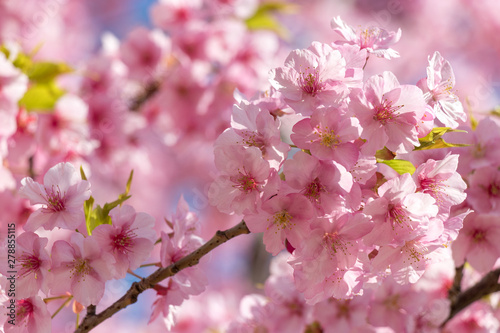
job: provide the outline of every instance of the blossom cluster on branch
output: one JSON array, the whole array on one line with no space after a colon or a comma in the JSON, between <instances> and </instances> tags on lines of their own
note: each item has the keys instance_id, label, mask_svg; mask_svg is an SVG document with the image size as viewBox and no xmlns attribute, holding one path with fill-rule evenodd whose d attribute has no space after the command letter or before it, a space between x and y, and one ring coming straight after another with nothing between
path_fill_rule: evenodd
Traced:
<instances>
[{"instance_id":1,"label":"blossom cluster on branch","mask_svg":"<svg viewBox=\"0 0 500 333\"><path fill-rule=\"evenodd\" d=\"M10 2L0 4L4 19L0 25L0 205L3 209L0 233L5 249L0 256L0 311L4 332L44 332L105 330L118 323L115 315L139 301L147 303L147 312L137 316L150 331L199 332L208 330L234 332L496 332L500 327L499 313L500 203L499 110L479 119L472 113L470 100L463 100L457 90L454 70L444 51L413 55L422 58L419 78L411 82L386 67L404 57L397 44L404 41L405 29L389 30L381 24L354 27L336 15L330 22L328 42L315 41L302 48L289 50L283 41L289 36L278 20L299 5L282 2L239 1L163 0L151 7L152 29L135 27L121 41L110 33L103 34L101 50L74 66L54 57L53 50L35 44L37 32L60 31L57 20L32 21ZM245 260L230 257L240 246L253 255L254 270L265 271L256 255L263 248L271 268L261 281L245 280L235 267ZM85 11L56 0L38 7L50 18L80 13L68 28L67 36L73 36L85 19ZM213 297L212 283L226 293L223 300ZM232 238L251 232L258 242L250 246L246 237ZM113 282L125 283L124 290L109 292ZM64 56L75 56L83 44ZM178 203L173 214L170 202Z\"/></svg>"}]
</instances>

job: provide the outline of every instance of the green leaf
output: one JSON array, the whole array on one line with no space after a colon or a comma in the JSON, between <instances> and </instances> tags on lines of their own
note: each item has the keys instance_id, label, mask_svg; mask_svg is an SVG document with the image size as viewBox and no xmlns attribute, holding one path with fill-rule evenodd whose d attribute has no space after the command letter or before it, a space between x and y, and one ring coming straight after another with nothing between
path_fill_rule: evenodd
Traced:
<instances>
[{"instance_id":1,"label":"green leaf","mask_svg":"<svg viewBox=\"0 0 500 333\"><path fill-rule=\"evenodd\" d=\"M274 31L276 33L282 38L286 39L289 37L289 33L285 27L279 23L279 21L275 18L273 14L278 13L289 13L293 12L297 9L297 5L290 4L283 2L277 1L273 2L267 2L260 5L254 15L248 18L245 22L249 30L258 30L262 29Z\"/></svg>"},{"instance_id":2,"label":"green leaf","mask_svg":"<svg viewBox=\"0 0 500 333\"><path fill-rule=\"evenodd\" d=\"M455 147L459 147L470 146L465 144L458 144L448 143L440 137L449 132L465 132L467 131L454 129L447 127L436 127L425 137L419 139L420 143L420 146L414 148L414 150L423 150L443 148Z\"/></svg>"},{"instance_id":3,"label":"green leaf","mask_svg":"<svg viewBox=\"0 0 500 333\"><path fill-rule=\"evenodd\" d=\"M23 107L28 111L47 112L52 111L57 101L60 97L64 95L65 91L58 87L54 81L39 83L32 85L21 99L18 104Z\"/></svg>"},{"instance_id":4,"label":"green leaf","mask_svg":"<svg viewBox=\"0 0 500 333\"><path fill-rule=\"evenodd\" d=\"M410 162L405 160L391 159L393 160L386 160L379 162L389 166L401 175L405 173L413 174L414 173L416 169L414 165Z\"/></svg>"},{"instance_id":5,"label":"green leaf","mask_svg":"<svg viewBox=\"0 0 500 333\"><path fill-rule=\"evenodd\" d=\"M98 224L96 224L95 216L93 214L93 210L94 198L91 196L89 199L84 202L84 210L86 222L87 231L90 236L93 230Z\"/></svg>"},{"instance_id":6,"label":"green leaf","mask_svg":"<svg viewBox=\"0 0 500 333\"><path fill-rule=\"evenodd\" d=\"M26 74L32 66L33 62L30 56L20 52L17 56L13 63L14 66L19 69L24 73Z\"/></svg>"},{"instance_id":7,"label":"green leaf","mask_svg":"<svg viewBox=\"0 0 500 333\"><path fill-rule=\"evenodd\" d=\"M124 193L125 197L129 193L133 177L133 174L134 170L132 169L129 176L126 186L126 189Z\"/></svg>"},{"instance_id":8,"label":"green leaf","mask_svg":"<svg viewBox=\"0 0 500 333\"><path fill-rule=\"evenodd\" d=\"M85 202L84 207L86 219L87 232L90 236L93 230L99 225L106 224L112 224L109 214L112 209L122 204L132 196L127 194L129 193L133 176L133 170L132 170L128 179L126 186L125 192L120 194L118 197L118 199L110 203L105 203L102 207L98 205L94 208L93 207L94 200L92 196ZM80 168L82 179L86 179L85 175L82 168Z\"/></svg>"},{"instance_id":9,"label":"green leaf","mask_svg":"<svg viewBox=\"0 0 500 333\"><path fill-rule=\"evenodd\" d=\"M87 178L85 174L82 166L80 166L80 172L82 180L86 180L87 182Z\"/></svg>"},{"instance_id":10,"label":"green leaf","mask_svg":"<svg viewBox=\"0 0 500 333\"><path fill-rule=\"evenodd\" d=\"M46 83L54 80L58 75L69 73L74 71L71 67L64 63L41 62L37 62L32 65L29 69L28 73L27 73L30 80L35 82L42 83Z\"/></svg>"}]
</instances>

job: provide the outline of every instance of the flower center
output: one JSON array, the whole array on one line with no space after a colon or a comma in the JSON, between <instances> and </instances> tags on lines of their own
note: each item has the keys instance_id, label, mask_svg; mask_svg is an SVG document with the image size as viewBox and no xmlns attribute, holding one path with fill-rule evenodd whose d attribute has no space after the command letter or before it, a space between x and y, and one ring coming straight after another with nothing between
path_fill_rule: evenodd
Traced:
<instances>
[{"instance_id":1,"label":"flower center","mask_svg":"<svg viewBox=\"0 0 500 333\"><path fill-rule=\"evenodd\" d=\"M315 178L305 189L304 195L312 201L319 201L321 192L325 192L325 189L318 178Z\"/></svg>"},{"instance_id":2,"label":"flower center","mask_svg":"<svg viewBox=\"0 0 500 333\"><path fill-rule=\"evenodd\" d=\"M65 193L61 193L61 192L58 186L57 187L51 186L53 187L49 190L46 189L47 196L46 194L47 204L47 209L53 212L57 212L66 210L65 209L65 204L64 199Z\"/></svg>"},{"instance_id":3,"label":"flower center","mask_svg":"<svg viewBox=\"0 0 500 333\"><path fill-rule=\"evenodd\" d=\"M130 230L122 230L122 232L118 234L113 237L113 249L124 254L126 254L131 251L131 247L134 243L134 239L136 235L133 231L129 229Z\"/></svg>"},{"instance_id":4,"label":"flower center","mask_svg":"<svg viewBox=\"0 0 500 333\"><path fill-rule=\"evenodd\" d=\"M320 140L320 144L329 148L336 148L341 142L341 141L338 135L336 135L334 130L328 128L328 126L325 127L324 130L320 130L318 125L316 131L317 135L318 135Z\"/></svg>"},{"instance_id":5,"label":"flower center","mask_svg":"<svg viewBox=\"0 0 500 333\"><path fill-rule=\"evenodd\" d=\"M34 308L33 305L29 300L26 299L22 299L17 301L17 318L18 322L20 322L33 313Z\"/></svg>"},{"instance_id":6,"label":"flower center","mask_svg":"<svg viewBox=\"0 0 500 333\"><path fill-rule=\"evenodd\" d=\"M409 241L411 242L406 242L401 251L406 255L407 260L404 261L405 263L408 259L410 262L407 264L413 265L422 260L426 260L424 252L428 252L428 248L421 246L420 245L418 249L414 241Z\"/></svg>"},{"instance_id":7,"label":"flower center","mask_svg":"<svg viewBox=\"0 0 500 333\"><path fill-rule=\"evenodd\" d=\"M343 240L338 234L339 233L335 232L333 233L325 233L323 237L323 244L326 249L330 252L331 256L335 256L339 252L346 256L350 254L350 250L349 252L348 246L352 246L351 242Z\"/></svg>"},{"instance_id":8,"label":"flower center","mask_svg":"<svg viewBox=\"0 0 500 333\"><path fill-rule=\"evenodd\" d=\"M273 219L274 217L274 223L277 227L278 230L283 230L287 228L291 228L292 224L290 223L293 217L285 210L283 210L274 214Z\"/></svg>"},{"instance_id":9,"label":"flower center","mask_svg":"<svg viewBox=\"0 0 500 333\"><path fill-rule=\"evenodd\" d=\"M75 259L73 260L74 264L72 270L71 268L71 273L70 277L72 278L76 275L77 275L79 280L82 276L85 281L85 279L86 275L90 274L92 270L92 269L88 263L87 260L83 259L79 258L81 259Z\"/></svg>"},{"instance_id":10,"label":"flower center","mask_svg":"<svg viewBox=\"0 0 500 333\"><path fill-rule=\"evenodd\" d=\"M312 69L308 66L304 72L299 72L300 75L298 79L298 84L305 93L309 94L314 97L319 92L324 88L324 83L322 83L319 76L319 72L316 68Z\"/></svg>"},{"instance_id":11,"label":"flower center","mask_svg":"<svg viewBox=\"0 0 500 333\"><path fill-rule=\"evenodd\" d=\"M233 185L233 186L237 188L241 191L247 193L247 194L253 191L258 189L258 184L254 177L250 174L244 169L243 172L239 171L239 176L235 179L237 180L232 180L237 184Z\"/></svg>"},{"instance_id":12,"label":"flower center","mask_svg":"<svg viewBox=\"0 0 500 333\"><path fill-rule=\"evenodd\" d=\"M444 182L442 181L444 180L438 180L430 178L425 178L418 180L420 181L420 185L417 191L418 191L429 194L430 195L435 199L437 204L439 204L443 202L446 195L443 191L443 187L447 186L440 184Z\"/></svg>"},{"instance_id":13,"label":"flower center","mask_svg":"<svg viewBox=\"0 0 500 333\"><path fill-rule=\"evenodd\" d=\"M492 196L500 196L500 186L499 186L496 184L491 184L489 187L488 191L491 197Z\"/></svg>"},{"instance_id":14,"label":"flower center","mask_svg":"<svg viewBox=\"0 0 500 333\"><path fill-rule=\"evenodd\" d=\"M384 99L384 101L379 105L374 108L375 114L373 118L373 119L378 121L385 125L394 121L399 115L399 114L398 110L405 106L404 105L394 106L393 106L391 101Z\"/></svg>"},{"instance_id":15,"label":"flower center","mask_svg":"<svg viewBox=\"0 0 500 333\"><path fill-rule=\"evenodd\" d=\"M39 270L41 262L36 256L30 254L24 253L19 257L18 258L18 263L21 267L19 271L19 277L25 277L30 274L34 272L34 278L36 279L38 278L37 274Z\"/></svg>"},{"instance_id":16,"label":"flower center","mask_svg":"<svg viewBox=\"0 0 500 333\"><path fill-rule=\"evenodd\" d=\"M373 28L368 28L363 30L359 32L360 40L360 48L362 49L367 48L371 48L374 44L376 40L377 40L380 33L379 29L377 28L371 27Z\"/></svg>"},{"instance_id":17,"label":"flower center","mask_svg":"<svg viewBox=\"0 0 500 333\"><path fill-rule=\"evenodd\" d=\"M410 230L414 230L410 223L412 221L411 220L407 215L405 211L401 206L397 206L390 204L389 207L388 216L393 224L393 231L394 229L394 225L397 225L403 228L407 226Z\"/></svg>"},{"instance_id":18,"label":"flower center","mask_svg":"<svg viewBox=\"0 0 500 333\"><path fill-rule=\"evenodd\" d=\"M472 233L472 237L474 241L474 242L479 243L484 241L485 237L485 235L483 231L481 230L476 230Z\"/></svg>"},{"instance_id":19,"label":"flower center","mask_svg":"<svg viewBox=\"0 0 500 333\"><path fill-rule=\"evenodd\" d=\"M250 130L245 130L238 133L242 138L242 144L246 145L250 147L256 147L260 149L264 158L266 155L266 150L265 143L261 135L257 132L249 131Z\"/></svg>"}]
</instances>

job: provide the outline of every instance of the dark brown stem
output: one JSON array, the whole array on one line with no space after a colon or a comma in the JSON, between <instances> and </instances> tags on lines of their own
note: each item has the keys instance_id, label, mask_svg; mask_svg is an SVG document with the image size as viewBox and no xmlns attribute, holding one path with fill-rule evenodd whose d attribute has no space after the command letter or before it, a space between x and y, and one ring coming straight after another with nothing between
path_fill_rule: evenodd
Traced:
<instances>
[{"instance_id":1,"label":"dark brown stem","mask_svg":"<svg viewBox=\"0 0 500 333\"><path fill-rule=\"evenodd\" d=\"M498 281L500 274L500 268L488 273L477 283L473 286L457 295L456 296L455 300L452 300L450 315L442 325L443 326L450 320L458 313L465 308L474 302L479 300L484 297L490 294L495 292L500 291L500 285Z\"/></svg>"},{"instance_id":2,"label":"dark brown stem","mask_svg":"<svg viewBox=\"0 0 500 333\"><path fill-rule=\"evenodd\" d=\"M132 100L129 107L131 111L138 111L145 103L147 101L151 98L156 94L160 87L160 83L156 81L153 82L147 85L142 94L141 94Z\"/></svg>"},{"instance_id":3,"label":"dark brown stem","mask_svg":"<svg viewBox=\"0 0 500 333\"><path fill-rule=\"evenodd\" d=\"M146 290L152 288L157 284L165 279L174 275L183 269L196 265L202 257L220 245L237 236L243 234L251 233L243 220L239 224L225 231L217 231L215 235L206 243L196 250L174 263L167 267L159 269L146 278L138 282L134 282L131 287L120 299L98 314L87 314L78 328L74 333L81 333L88 332L105 320L127 306L136 302L139 295Z\"/></svg>"},{"instance_id":4,"label":"dark brown stem","mask_svg":"<svg viewBox=\"0 0 500 333\"><path fill-rule=\"evenodd\" d=\"M461 291L461 281L462 283L464 265L455 268L455 274L453 284L449 290L448 293L448 297L452 303L456 302L457 299Z\"/></svg>"}]
</instances>

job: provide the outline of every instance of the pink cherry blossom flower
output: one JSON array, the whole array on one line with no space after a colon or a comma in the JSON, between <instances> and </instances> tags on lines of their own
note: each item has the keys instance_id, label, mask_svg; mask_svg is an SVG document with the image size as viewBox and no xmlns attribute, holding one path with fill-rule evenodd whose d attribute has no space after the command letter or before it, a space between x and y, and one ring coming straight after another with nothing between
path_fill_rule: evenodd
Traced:
<instances>
[{"instance_id":1,"label":"pink cherry blossom flower","mask_svg":"<svg viewBox=\"0 0 500 333\"><path fill-rule=\"evenodd\" d=\"M265 307L269 300L267 297L257 294L250 294L245 296L241 299L239 308L240 314L238 318L230 323L226 333L256 332L265 331L269 329L266 325L266 321L270 321L269 313Z\"/></svg>"},{"instance_id":2,"label":"pink cherry blossom flower","mask_svg":"<svg viewBox=\"0 0 500 333\"><path fill-rule=\"evenodd\" d=\"M355 215L345 214L338 218L332 220L326 219L318 219L312 223L312 230L304 241L296 248L292 257L289 262L294 269L295 282L299 291L303 292L307 302L313 304L329 297L342 298L348 298L361 289L358 278L363 272L357 264L360 247L359 243L364 235L370 232L373 227L370 218L360 213Z\"/></svg>"},{"instance_id":3,"label":"pink cherry blossom flower","mask_svg":"<svg viewBox=\"0 0 500 333\"><path fill-rule=\"evenodd\" d=\"M54 112L42 114L38 115L38 126L36 136L39 144L45 146L45 148L55 154L64 154L71 153L84 155L88 154L96 147L97 142L90 139L90 133L87 121L88 117L88 106L80 97L70 94L66 94L58 100L54 108Z\"/></svg>"},{"instance_id":4,"label":"pink cherry blossom flower","mask_svg":"<svg viewBox=\"0 0 500 333\"><path fill-rule=\"evenodd\" d=\"M44 177L44 185L40 184L29 177L24 178L21 182L22 186L18 192L21 196L29 199L31 204L41 204L44 206L31 214L23 228L27 231L34 231L42 226L47 230L51 230L56 227L70 229L75 229L86 219L83 210L83 204L90 196L90 182L81 179L79 174L72 164L68 163L60 163L48 170Z\"/></svg>"},{"instance_id":5,"label":"pink cherry blossom flower","mask_svg":"<svg viewBox=\"0 0 500 333\"><path fill-rule=\"evenodd\" d=\"M491 305L486 302L482 302L478 301L473 303L455 316L446 324L444 329L447 332L461 333L480 332L498 332L500 328L500 324L497 318L491 309Z\"/></svg>"},{"instance_id":6,"label":"pink cherry blossom flower","mask_svg":"<svg viewBox=\"0 0 500 333\"><path fill-rule=\"evenodd\" d=\"M452 91L455 84L455 79L453 71L449 62L442 57L440 53L436 51L429 59L429 65L427 68L427 78L419 81L417 85L424 93L425 100L433 109L437 119L447 127L455 128L459 125L458 121L464 122L467 118L462 105L458 98Z\"/></svg>"},{"instance_id":7,"label":"pink cherry blossom flower","mask_svg":"<svg viewBox=\"0 0 500 333\"><path fill-rule=\"evenodd\" d=\"M166 30L174 30L184 26L187 22L195 20L200 14L200 10L203 3L201 0L161 0L151 8L151 19L154 25Z\"/></svg>"},{"instance_id":8,"label":"pink cherry blossom flower","mask_svg":"<svg viewBox=\"0 0 500 333\"><path fill-rule=\"evenodd\" d=\"M156 240L156 233L153 228L155 223L153 217L145 213L136 213L133 207L128 205L114 208L110 213L112 225L104 224L98 226L93 230L92 235L96 240L104 252L110 253L115 257L114 271L114 278L124 278L128 269L134 270L140 266L150 255Z\"/></svg>"},{"instance_id":9,"label":"pink cherry blossom flower","mask_svg":"<svg viewBox=\"0 0 500 333\"><path fill-rule=\"evenodd\" d=\"M264 309L268 319L267 323L271 332L285 332L290 333L300 331L304 331L306 325L312 321L312 307L306 303L302 295L296 288L294 284L293 271L286 261L287 253L282 253L271 260L270 271L271 275L266 281L264 289L265 295L269 298L269 302Z\"/></svg>"},{"instance_id":10,"label":"pink cherry blossom flower","mask_svg":"<svg viewBox=\"0 0 500 333\"><path fill-rule=\"evenodd\" d=\"M174 322L173 314L176 310L176 306L180 305L192 295L198 295L204 291L208 282L204 272L200 267L196 266L187 268L179 272L172 277L166 280L166 284L160 284L155 287L158 296L153 305L153 311L149 322L154 321L160 314ZM173 221L174 225L174 230L182 232L175 232L168 234L162 231L161 242L160 258L162 266L166 267L174 263L199 247L203 242L201 238L191 232L184 233L185 227L175 225L177 224L183 224L183 220Z\"/></svg>"},{"instance_id":11,"label":"pink cherry blossom flower","mask_svg":"<svg viewBox=\"0 0 500 333\"><path fill-rule=\"evenodd\" d=\"M268 112L263 110L258 106L242 100L238 105L234 105L231 120L231 127L222 133L215 142L214 147L229 145L241 145L247 147L256 147L260 149L262 153L262 157L269 162L272 168L279 170L290 149L289 145L281 141L279 126L280 122L276 119Z\"/></svg>"},{"instance_id":12,"label":"pink cherry blossom flower","mask_svg":"<svg viewBox=\"0 0 500 333\"><path fill-rule=\"evenodd\" d=\"M157 67L160 62L163 55L168 52L170 47L169 40L161 31L157 30L151 31L143 27L138 27L131 31L124 42L120 45L120 56L124 63L129 68L129 77L145 84L154 80L156 75Z\"/></svg>"},{"instance_id":13,"label":"pink cherry blossom flower","mask_svg":"<svg viewBox=\"0 0 500 333\"><path fill-rule=\"evenodd\" d=\"M401 285L397 283L390 277L383 280L380 284L376 285L371 298L367 321L372 325L378 327L384 327L389 326L396 332L405 332L412 331L411 329L415 324L415 317L420 311L427 301L425 294L412 289L410 284Z\"/></svg>"},{"instance_id":14,"label":"pink cherry blossom flower","mask_svg":"<svg viewBox=\"0 0 500 333\"><path fill-rule=\"evenodd\" d=\"M425 193L415 193L417 187L410 174L406 173L399 177L391 179L378 188L379 197L367 203L363 211L366 215L371 215L375 225L372 231L363 238L367 245L384 245L391 244L397 246L401 246L407 241L409 241L425 234L429 228L429 219L436 216L438 212L438 208L433 197Z\"/></svg>"},{"instance_id":15,"label":"pink cherry blossom flower","mask_svg":"<svg viewBox=\"0 0 500 333\"><path fill-rule=\"evenodd\" d=\"M469 178L469 189L467 189L467 201L477 213L492 214L500 214L500 174L497 167L488 166L477 169Z\"/></svg>"},{"instance_id":16,"label":"pink cherry blossom flower","mask_svg":"<svg viewBox=\"0 0 500 333\"><path fill-rule=\"evenodd\" d=\"M387 59L399 58L399 53L388 47L398 42L401 37L401 28L396 32L386 30L379 27L369 27L365 29L361 29L357 30L343 22L340 17L334 17L331 22L331 28L345 39L346 39L346 43L358 45L362 49L367 49L368 52L374 54L378 57L383 57ZM340 41L336 43L343 43Z\"/></svg>"},{"instance_id":17,"label":"pink cherry blossom flower","mask_svg":"<svg viewBox=\"0 0 500 333\"><path fill-rule=\"evenodd\" d=\"M48 238L42 238L32 232L23 232L17 239L16 261L18 276L16 283L17 291L16 296L20 298L25 298L37 295L39 290L43 291L46 294L48 294L48 283L50 282L51 274L49 270L51 266L51 261L48 253L45 249L48 242Z\"/></svg>"},{"instance_id":18,"label":"pink cherry blossom flower","mask_svg":"<svg viewBox=\"0 0 500 333\"><path fill-rule=\"evenodd\" d=\"M322 109L315 111L311 117L300 121L293 127L292 141L301 149L309 149L313 155L322 160L332 160L341 164L348 169L352 168L358 159L359 155L359 148L352 142L359 138L360 132L359 123L356 118L344 116L338 109Z\"/></svg>"},{"instance_id":19,"label":"pink cherry blossom flower","mask_svg":"<svg viewBox=\"0 0 500 333\"><path fill-rule=\"evenodd\" d=\"M285 61L285 66L275 69L270 72L270 79L271 85L279 91L294 110L305 115L309 115L313 109L321 105L334 105L339 103L339 99L344 97L347 87L341 82L345 77L345 61L339 51L334 49L328 45L315 42L310 48L306 49L292 51Z\"/></svg>"},{"instance_id":20,"label":"pink cherry blossom flower","mask_svg":"<svg viewBox=\"0 0 500 333\"><path fill-rule=\"evenodd\" d=\"M15 325L13 325L6 323L4 327L6 333L21 333L25 332L32 333L43 333L51 331L51 316L44 301L38 296L34 296L29 298L19 299L16 302L16 310Z\"/></svg>"},{"instance_id":21,"label":"pink cherry blossom flower","mask_svg":"<svg viewBox=\"0 0 500 333\"><path fill-rule=\"evenodd\" d=\"M356 87L361 88L363 84L363 80L364 72L363 68L365 65L368 54L367 49L360 48L358 45L342 44L343 45L335 44L330 45L335 49L339 51L346 62L346 66L345 77L343 81L347 86L351 88Z\"/></svg>"},{"instance_id":22,"label":"pink cherry blossom flower","mask_svg":"<svg viewBox=\"0 0 500 333\"><path fill-rule=\"evenodd\" d=\"M341 211L344 207L344 195L352 190L353 180L350 173L341 165L334 162L321 161L314 157L301 151L294 154L293 159L286 160L283 167L283 172L286 178L286 183L292 188L298 190L312 202L320 217L326 214L330 215L334 212Z\"/></svg>"},{"instance_id":23,"label":"pink cherry blossom flower","mask_svg":"<svg viewBox=\"0 0 500 333\"><path fill-rule=\"evenodd\" d=\"M437 206L438 205L440 214L449 214L451 206L461 204L466 198L465 190L467 186L460 175L456 171L458 164L459 155L454 155L448 154L444 159L437 161L430 159L426 162L420 165L414 173L413 178L417 186L417 192L429 193L436 201Z\"/></svg>"},{"instance_id":24,"label":"pink cherry blossom flower","mask_svg":"<svg viewBox=\"0 0 500 333\"><path fill-rule=\"evenodd\" d=\"M71 292L75 299L84 306L97 305L104 294L105 282L113 277L111 268L115 261L113 256L109 253L103 252L98 242L92 237L85 237L78 233L74 233L71 237L71 245L65 241L61 240L57 240L52 247L52 267L53 279L50 287L52 293L58 294L59 293Z\"/></svg>"},{"instance_id":25,"label":"pink cherry blossom flower","mask_svg":"<svg viewBox=\"0 0 500 333\"><path fill-rule=\"evenodd\" d=\"M307 303L312 305L325 300L331 297L338 299L349 299L361 293L366 272L363 268L361 262L357 261L356 264L348 269L338 268L329 276L321 281L315 284L307 282L307 274L303 274L304 272L309 270L307 262L302 262L294 266L294 277L297 285L306 287L303 293Z\"/></svg>"},{"instance_id":26,"label":"pink cherry blossom flower","mask_svg":"<svg viewBox=\"0 0 500 333\"><path fill-rule=\"evenodd\" d=\"M263 159L260 149L256 147L245 148L241 146L221 146L214 149L215 157L215 161L218 168L222 173L211 185L208 194L209 199L211 204L216 206L221 212L241 214L245 212L255 212L257 206L260 202L262 193L272 174L272 170L276 175L276 170L270 168L269 162Z\"/></svg>"},{"instance_id":27,"label":"pink cherry blossom flower","mask_svg":"<svg viewBox=\"0 0 500 333\"><path fill-rule=\"evenodd\" d=\"M389 71L382 74L370 77L365 83L363 90L356 89L352 94L352 100L349 106L359 121L362 128L361 138L367 140L362 149L367 154L374 154L376 150L381 149L385 146L390 150L396 153L404 153L412 151L414 147L420 145L418 138L417 123L424 115L426 107L422 92L418 87L409 85L400 85L395 75Z\"/></svg>"},{"instance_id":28,"label":"pink cherry blossom flower","mask_svg":"<svg viewBox=\"0 0 500 333\"><path fill-rule=\"evenodd\" d=\"M313 312L315 317L318 321L323 329L323 333L350 332L362 332L359 327L366 324L366 318L369 306L369 298L363 295L344 300L331 298L319 303L315 304Z\"/></svg>"},{"instance_id":29,"label":"pink cherry blossom flower","mask_svg":"<svg viewBox=\"0 0 500 333\"><path fill-rule=\"evenodd\" d=\"M390 267L391 275L396 282L401 284L412 283L416 283L424 273L428 266L441 257L444 246L440 244L431 243L427 242L420 237L406 242L402 247L396 247L388 245L380 247L376 256L372 262L373 268L379 271L385 271L387 267Z\"/></svg>"},{"instance_id":30,"label":"pink cherry blossom flower","mask_svg":"<svg viewBox=\"0 0 500 333\"><path fill-rule=\"evenodd\" d=\"M198 217L196 213L190 211L189 206L183 196L181 196L178 202L176 211L170 220L173 226L173 230L174 234L181 235L201 235L201 225Z\"/></svg>"},{"instance_id":31,"label":"pink cherry blossom flower","mask_svg":"<svg viewBox=\"0 0 500 333\"><path fill-rule=\"evenodd\" d=\"M474 130L467 126L461 126L458 128L467 132L455 132L446 134L446 138L447 142L460 143L470 145L467 147L452 148L452 152L460 155L460 162L456 170L464 176L471 172L472 170L488 166L500 166L500 145L498 145L500 138L500 126L491 117L486 117L481 119Z\"/></svg>"},{"instance_id":32,"label":"pink cherry blossom flower","mask_svg":"<svg viewBox=\"0 0 500 333\"><path fill-rule=\"evenodd\" d=\"M491 270L496 261L500 256L500 242L498 241L500 236L500 217L496 215L492 215L480 214L473 212L466 217L464 221L462 230L460 230L458 237L452 244L452 248L453 258L457 266L462 265L466 260L473 268L483 273Z\"/></svg>"},{"instance_id":33,"label":"pink cherry blossom flower","mask_svg":"<svg viewBox=\"0 0 500 333\"><path fill-rule=\"evenodd\" d=\"M301 194L296 193L292 193L287 195L278 194L265 201L257 213L245 215L244 219L248 227L251 232L264 232L263 240L267 251L275 255L284 249L285 240L288 240L293 247L297 247L309 232L309 222L313 216L314 211L311 202Z\"/></svg>"}]
</instances>

